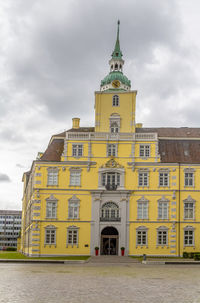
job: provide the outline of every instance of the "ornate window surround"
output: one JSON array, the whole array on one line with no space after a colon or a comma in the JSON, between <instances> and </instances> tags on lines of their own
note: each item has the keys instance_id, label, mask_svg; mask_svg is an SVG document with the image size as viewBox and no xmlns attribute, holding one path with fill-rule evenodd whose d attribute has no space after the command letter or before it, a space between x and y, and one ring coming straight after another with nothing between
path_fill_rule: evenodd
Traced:
<instances>
[{"instance_id":1,"label":"ornate window surround","mask_svg":"<svg viewBox=\"0 0 200 303\"><path fill-rule=\"evenodd\" d=\"M78 249L79 244L78 246L79 240L79 227L72 225L73 226L68 226L67 229L67 234L66 247L71 246L73 248L75 245ZM73 243L73 239L74 241L73 236L74 238L73 232L76 231L77 233L77 242L75 243ZM69 232L71 232L72 230L72 243L69 243Z\"/></svg>"},{"instance_id":2,"label":"ornate window surround","mask_svg":"<svg viewBox=\"0 0 200 303\"><path fill-rule=\"evenodd\" d=\"M141 198L137 200L137 220L148 220L149 218L149 200L147 199L143 196ZM144 205L145 203L147 206L147 216L148 217L144 218L144 214L142 214L142 218L139 218L139 205L142 204Z\"/></svg>"},{"instance_id":3,"label":"ornate window surround","mask_svg":"<svg viewBox=\"0 0 200 303\"><path fill-rule=\"evenodd\" d=\"M187 226L183 228L184 232L183 239L184 243L183 244L184 247L195 247L195 233L194 235L195 228L192 226ZM185 244L185 231L190 231L194 232L192 234L192 244Z\"/></svg>"},{"instance_id":4,"label":"ornate window surround","mask_svg":"<svg viewBox=\"0 0 200 303\"><path fill-rule=\"evenodd\" d=\"M69 200L68 198L68 219L73 220L79 220L80 218L80 199L75 196L77 195L73 195ZM69 208L73 206L70 205L70 203L73 204L73 203L77 205L72 208L77 207L77 217L73 217L75 216L71 217L69 216L70 212ZM74 211L73 214L74 216Z\"/></svg>"},{"instance_id":5,"label":"ornate window surround","mask_svg":"<svg viewBox=\"0 0 200 303\"><path fill-rule=\"evenodd\" d=\"M119 221L121 220L120 215L121 211L118 204L117 203L112 201L104 202L100 210L100 221L115 221ZM114 213L114 218L112 215L112 210ZM108 210L108 212L105 211Z\"/></svg>"},{"instance_id":6,"label":"ornate window surround","mask_svg":"<svg viewBox=\"0 0 200 303\"><path fill-rule=\"evenodd\" d=\"M184 201L183 199L184 207L184 220L195 220L195 204L196 200L195 200L189 195ZM192 203L193 205L193 218L186 218L185 215L185 204L188 203Z\"/></svg>"},{"instance_id":7,"label":"ornate window surround","mask_svg":"<svg viewBox=\"0 0 200 303\"><path fill-rule=\"evenodd\" d=\"M169 203L170 201L166 198L164 197L166 196L162 196L162 198L158 200L157 201L158 205L157 212L157 220L169 220ZM163 203L167 203L167 218L162 218L164 217L160 218L159 217L159 204L160 204Z\"/></svg>"},{"instance_id":8,"label":"ornate window surround","mask_svg":"<svg viewBox=\"0 0 200 303\"><path fill-rule=\"evenodd\" d=\"M136 228L136 248L138 247L142 247L140 246L144 247L144 246L148 247L148 228L145 226L140 226ZM141 243L143 244L138 243L138 238L139 232L145 232L146 234L146 242L145 244ZM142 238L142 235L141 236Z\"/></svg>"},{"instance_id":9,"label":"ornate window surround","mask_svg":"<svg viewBox=\"0 0 200 303\"><path fill-rule=\"evenodd\" d=\"M119 173L120 175L120 184L121 185L117 186L117 190L120 189L124 189L124 177L125 173L124 168L99 168L99 173L98 184L98 188L101 189L105 189L105 186L102 185L102 174L105 173Z\"/></svg>"},{"instance_id":10,"label":"ornate window surround","mask_svg":"<svg viewBox=\"0 0 200 303\"><path fill-rule=\"evenodd\" d=\"M46 197L46 219L57 219L57 213L58 199L56 198L55 197L52 193L47 199ZM53 216L49 217L47 215L47 206L48 208L47 204L50 203L54 203L56 204L55 208L56 206L56 213L54 218Z\"/></svg>"},{"instance_id":11,"label":"ornate window surround","mask_svg":"<svg viewBox=\"0 0 200 303\"><path fill-rule=\"evenodd\" d=\"M157 229L157 239L156 246L158 247L162 247L166 246L168 247L169 243L168 245L169 239L168 239L169 237L168 232L169 228L165 226L159 226ZM163 232L161 231L166 231L166 244L159 244L158 238L159 236L159 231Z\"/></svg>"},{"instance_id":12,"label":"ornate window surround","mask_svg":"<svg viewBox=\"0 0 200 303\"><path fill-rule=\"evenodd\" d=\"M47 245L51 247L51 246L55 246L56 248L56 237L57 239L56 235L57 237L56 232L57 227L53 225L49 225L43 228L45 228L45 241L44 239L45 243L44 241L44 246L48 246ZM55 231L54 242L55 243L48 243L46 242L47 232L50 231Z\"/></svg>"}]
</instances>

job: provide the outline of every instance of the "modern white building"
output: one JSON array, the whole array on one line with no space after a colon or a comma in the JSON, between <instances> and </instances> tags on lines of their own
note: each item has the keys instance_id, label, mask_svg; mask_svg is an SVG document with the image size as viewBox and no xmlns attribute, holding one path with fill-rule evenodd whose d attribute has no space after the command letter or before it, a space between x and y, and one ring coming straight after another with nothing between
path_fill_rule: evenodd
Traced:
<instances>
[{"instance_id":1,"label":"modern white building","mask_svg":"<svg viewBox=\"0 0 200 303\"><path fill-rule=\"evenodd\" d=\"M17 239L19 236L21 229L21 216L22 212L21 211L13 210L0 210L0 250L4 249L8 247L13 247L17 248Z\"/></svg>"}]
</instances>

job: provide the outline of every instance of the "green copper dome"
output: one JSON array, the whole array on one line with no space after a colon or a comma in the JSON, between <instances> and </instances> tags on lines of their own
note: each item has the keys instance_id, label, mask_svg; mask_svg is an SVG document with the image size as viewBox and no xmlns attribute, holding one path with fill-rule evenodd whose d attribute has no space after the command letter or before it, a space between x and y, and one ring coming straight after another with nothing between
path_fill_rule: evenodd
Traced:
<instances>
[{"instance_id":1,"label":"green copper dome","mask_svg":"<svg viewBox=\"0 0 200 303\"><path fill-rule=\"evenodd\" d=\"M110 72L101 82L101 86L102 86L112 83L112 81L117 80L118 80L123 84L130 87L131 85L131 81L129 80L128 79L124 74L123 76L123 73L119 71L112 71L114 72Z\"/></svg>"}]
</instances>

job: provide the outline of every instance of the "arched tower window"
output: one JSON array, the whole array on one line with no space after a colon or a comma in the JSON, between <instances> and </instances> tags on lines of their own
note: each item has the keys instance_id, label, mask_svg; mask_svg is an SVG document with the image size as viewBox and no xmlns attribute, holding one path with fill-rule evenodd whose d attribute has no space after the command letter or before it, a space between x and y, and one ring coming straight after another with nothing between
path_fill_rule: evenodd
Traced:
<instances>
[{"instance_id":1,"label":"arched tower window","mask_svg":"<svg viewBox=\"0 0 200 303\"><path fill-rule=\"evenodd\" d=\"M119 213L119 207L116 203L112 202L107 202L104 204L103 205L101 209L101 216L100 220L103 221L118 221L120 220Z\"/></svg>"},{"instance_id":2,"label":"arched tower window","mask_svg":"<svg viewBox=\"0 0 200 303\"><path fill-rule=\"evenodd\" d=\"M119 106L119 96L118 95L114 95L112 101L113 101L112 104L114 106Z\"/></svg>"},{"instance_id":3,"label":"arched tower window","mask_svg":"<svg viewBox=\"0 0 200 303\"><path fill-rule=\"evenodd\" d=\"M115 66L115 70L118 70L118 64L116 62Z\"/></svg>"}]
</instances>

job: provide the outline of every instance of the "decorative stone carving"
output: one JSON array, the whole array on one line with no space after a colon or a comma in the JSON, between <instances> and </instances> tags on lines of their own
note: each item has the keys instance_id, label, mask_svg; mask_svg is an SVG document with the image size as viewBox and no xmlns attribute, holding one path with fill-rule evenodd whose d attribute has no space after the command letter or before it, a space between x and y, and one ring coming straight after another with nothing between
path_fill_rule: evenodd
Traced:
<instances>
[{"instance_id":1,"label":"decorative stone carving","mask_svg":"<svg viewBox=\"0 0 200 303\"><path fill-rule=\"evenodd\" d=\"M122 168L124 167L117 162L116 161L114 158L111 158L111 159L107 161L104 165L101 166L101 168Z\"/></svg>"}]
</instances>

